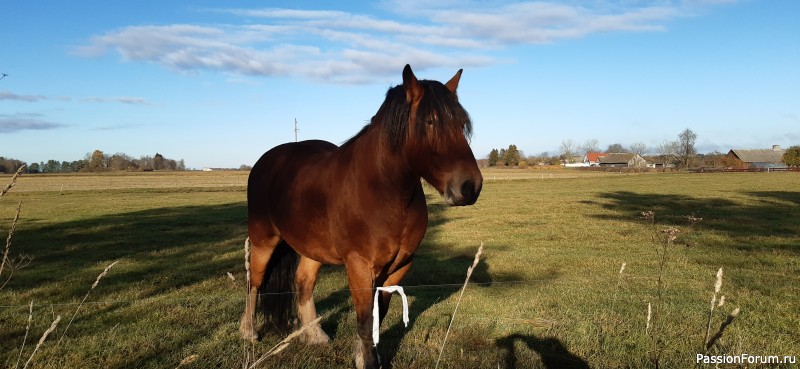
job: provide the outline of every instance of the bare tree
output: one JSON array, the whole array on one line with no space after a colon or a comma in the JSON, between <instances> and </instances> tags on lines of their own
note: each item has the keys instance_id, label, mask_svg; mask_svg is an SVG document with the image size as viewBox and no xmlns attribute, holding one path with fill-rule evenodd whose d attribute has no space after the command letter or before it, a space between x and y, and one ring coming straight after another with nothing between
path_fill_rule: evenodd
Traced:
<instances>
[{"instance_id":1,"label":"bare tree","mask_svg":"<svg viewBox=\"0 0 800 369\"><path fill-rule=\"evenodd\" d=\"M623 145L618 143L614 143L609 145L606 151L606 153L623 153L627 152Z\"/></svg>"},{"instance_id":2,"label":"bare tree","mask_svg":"<svg viewBox=\"0 0 800 369\"><path fill-rule=\"evenodd\" d=\"M574 156L575 148L574 141L571 139L566 139L561 142L560 151L562 158L568 162L572 161Z\"/></svg>"},{"instance_id":3,"label":"bare tree","mask_svg":"<svg viewBox=\"0 0 800 369\"><path fill-rule=\"evenodd\" d=\"M599 143L597 139L589 139L584 142L584 143L580 148L581 152L585 155L591 152L595 152L599 151Z\"/></svg>"},{"instance_id":4,"label":"bare tree","mask_svg":"<svg viewBox=\"0 0 800 369\"><path fill-rule=\"evenodd\" d=\"M688 168L690 164L691 160L696 154L695 144L697 136L691 129L687 128L679 134L678 145L678 156L683 168Z\"/></svg>"},{"instance_id":5,"label":"bare tree","mask_svg":"<svg viewBox=\"0 0 800 369\"><path fill-rule=\"evenodd\" d=\"M645 143L641 142L635 142L630 145L630 151L639 155L642 156L647 152L647 147Z\"/></svg>"},{"instance_id":6,"label":"bare tree","mask_svg":"<svg viewBox=\"0 0 800 369\"><path fill-rule=\"evenodd\" d=\"M673 164L677 161L678 155L678 141L673 141L666 140L656 146L656 153L661 160L662 160L664 164Z\"/></svg>"}]
</instances>

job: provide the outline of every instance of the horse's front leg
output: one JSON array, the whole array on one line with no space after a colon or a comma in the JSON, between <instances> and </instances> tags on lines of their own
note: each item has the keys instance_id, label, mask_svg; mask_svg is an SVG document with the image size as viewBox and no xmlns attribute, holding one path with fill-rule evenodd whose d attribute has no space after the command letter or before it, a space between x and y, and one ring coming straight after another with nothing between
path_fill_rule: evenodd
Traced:
<instances>
[{"instance_id":1,"label":"horse's front leg","mask_svg":"<svg viewBox=\"0 0 800 369\"><path fill-rule=\"evenodd\" d=\"M308 324L317 318L317 314L313 298L313 291L317 278L321 263L303 256L300 260L295 277L295 283L296 291L298 291L297 302L298 315L302 325ZM323 331L319 323L316 323L314 327L309 327L304 334L304 339L306 343L313 344L322 344L330 342L329 336Z\"/></svg>"},{"instance_id":2,"label":"horse's front leg","mask_svg":"<svg viewBox=\"0 0 800 369\"><path fill-rule=\"evenodd\" d=\"M357 318L357 335L355 364L357 369L375 369L380 367L380 363L372 337L373 316L372 315L373 305L374 281L374 274L369 263L365 260L355 257L356 260L347 260L346 267L349 284Z\"/></svg>"},{"instance_id":3,"label":"horse's front leg","mask_svg":"<svg viewBox=\"0 0 800 369\"><path fill-rule=\"evenodd\" d=\"M383 287L399 285L401 281L411 266L412 262L411 258L409 258L405 265L402 266L391 274L388 277L383 285ZM385 291L381 291L381 296L379 308L380 317L379 326L381 325L388 311L391 299L393 294Z\"/></svg>"}]
</instances>

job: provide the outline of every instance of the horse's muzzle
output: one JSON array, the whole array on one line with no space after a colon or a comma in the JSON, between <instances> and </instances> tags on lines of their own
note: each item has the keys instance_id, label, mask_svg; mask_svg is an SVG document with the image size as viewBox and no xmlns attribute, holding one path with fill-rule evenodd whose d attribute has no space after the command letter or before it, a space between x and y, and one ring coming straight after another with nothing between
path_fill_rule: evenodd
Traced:
<instances>
[{"instance_id":1,"label":"horse's muzzle","mask_svg":"<svg viewBox=\"0 0 800 369\"><path fill-rule=\"evenodd\" d=\"M450 185L446 190L444 196L445 201L448 205L455 206L462 206L473 205L479 197L482 186L482 181L475 182L471 180L463 181L460 186L457 186L458 192L454 191Z\"/></svg>"}]
</instances>

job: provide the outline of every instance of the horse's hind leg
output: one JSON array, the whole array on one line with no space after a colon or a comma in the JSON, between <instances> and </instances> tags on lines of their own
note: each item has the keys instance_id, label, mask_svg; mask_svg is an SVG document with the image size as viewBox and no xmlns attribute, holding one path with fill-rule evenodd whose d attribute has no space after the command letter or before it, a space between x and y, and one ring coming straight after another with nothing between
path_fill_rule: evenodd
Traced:
<instances>
[{"instance_id":1,"label":"horse's hind leg","mask_svg":"<svg viewBox=\"0 0 800 369\"><path fill-rule=\"evenodd\" d=\"M255 326L256 320L256 307L258 291L264 281L264 277L267 265L272 254L280 240L280 238L277 232L269 232L265 230L263 226L255 225L251 223L249 229L250 238L248 238L250 244L249 273L250 281L247 287L247 293L245 309L241 319L240 328L240 332L244 339L255 341L259 338Z\"/></svg>"},{"instance_id":2,"label":"horse's hind leg","mask_svg":"<svg viewBox=\"0 0 800 369\"><path fill-rule=\"evenodd\" d=\"M317 314L313 297L313 291L317 278L321 263L306 257L302 256L297 269L295 279L295 287L298 292L297 301L298 314L303 325L309 324L317 318ZM309 327L305 332L304 339L307 343L314 344L321 344L328 343L330 339L317 322L314 327Z\"/></svg>"}]
</instances>

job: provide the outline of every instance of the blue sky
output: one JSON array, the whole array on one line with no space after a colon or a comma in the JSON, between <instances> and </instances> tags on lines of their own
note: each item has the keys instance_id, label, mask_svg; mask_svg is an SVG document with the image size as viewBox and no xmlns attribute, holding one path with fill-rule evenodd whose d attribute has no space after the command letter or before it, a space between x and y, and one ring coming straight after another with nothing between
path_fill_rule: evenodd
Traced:
<instances>
[{"instance_id":1,"label":"blue sky","mask_svg":"<svg viewBox=\"0 0 800 369\"><path fill-rule=\"evenodd\" d=\"M458 96L474 121L473 151L480 159L492 149L515 144L527 154L556 153L562 141L569 138L578 145L595 138L601 146L641 142L652 148L688 127L697 133L699 151L798 145L800 141L800 31L800 0L645 0L540 2L482 1L406 1L350 2L306 1L103 1L4 1L0 18L0 71L9 75L0 81L0 155L30 162L77 159L96 149L138 156L160 153L169 158L184 159L188 168L231 167L254 163L263 152L276 145L294 140L293 121L298 119L301 139L323 139L339 144L357 132L379 108L387 88L400 83L402 67L409 62L419 78L447 81L460 67L464 69Z\"/></svg>"}]
</instances>

